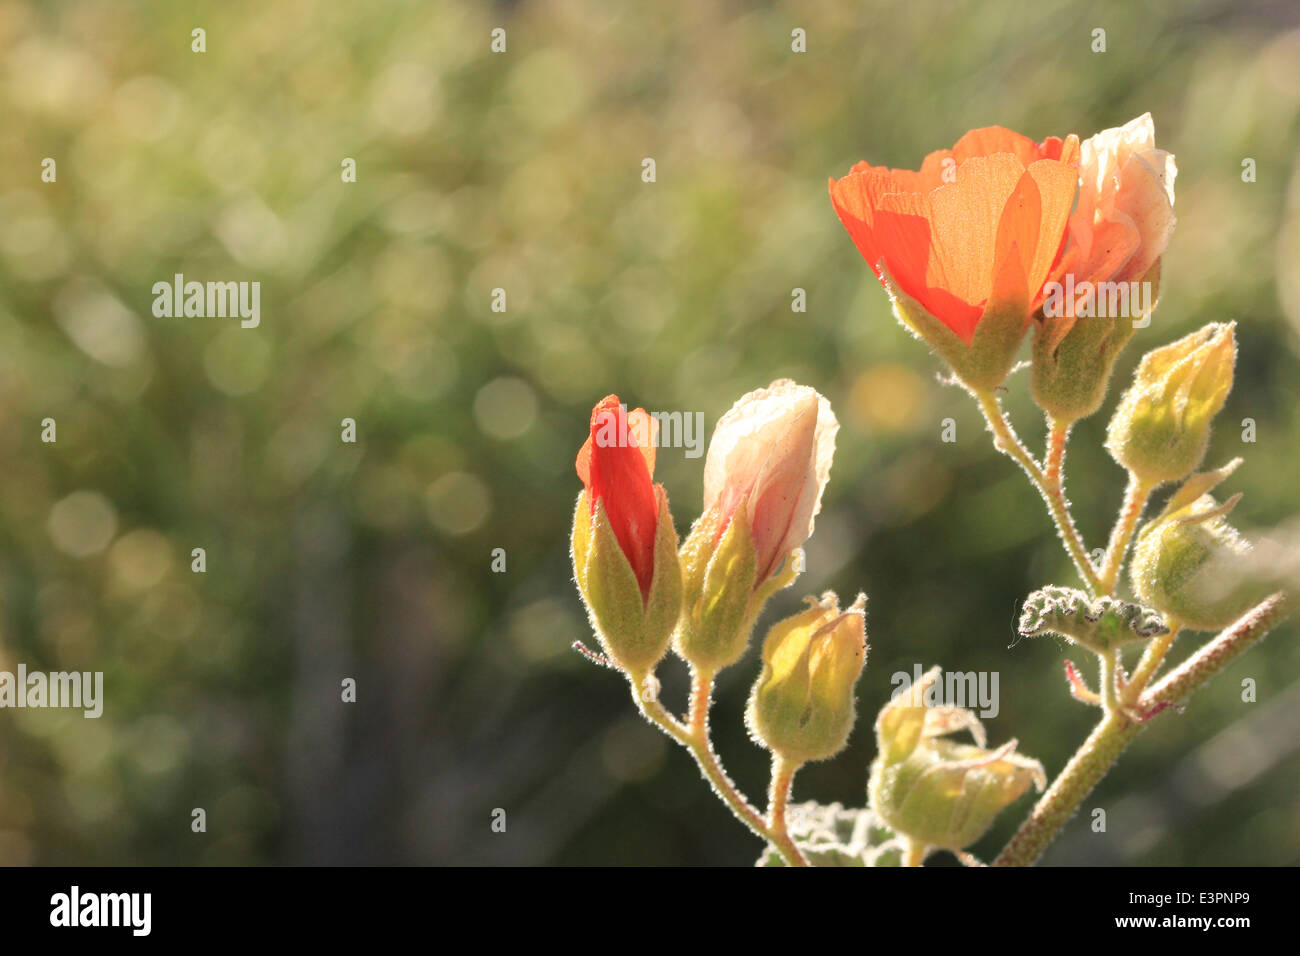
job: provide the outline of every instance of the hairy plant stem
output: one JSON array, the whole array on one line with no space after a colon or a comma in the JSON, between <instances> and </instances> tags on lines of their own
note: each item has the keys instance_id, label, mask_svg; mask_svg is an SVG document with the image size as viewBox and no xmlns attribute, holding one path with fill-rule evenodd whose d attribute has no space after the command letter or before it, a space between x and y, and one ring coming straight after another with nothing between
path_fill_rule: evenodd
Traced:
<instances>
[{"instance_id":1,"label":"hairy plant stem","mask_svg":"<svg viewBox=\"0 0 1300 956\"><path fill-rule=\"evenodd\" d=\"M758 837L774 846L788 866L808 866L807 860L784 831L785 819L783 808L781 816L782 834L774 833L762 814L748 801L726 774L712 747L707 720L714 674L691 669L691 699L688 714L688 723L684 724L665 709L656 694L647 693L648 680L652 675L627 673L633 699L642 715L691 753L705 778L735 817Z\"/></svg>"},{"instance_id":2,"label":"hairy plant stem","mask_svg":"<svg viewBox=\"0 0 1300 956\"><path fill-rule=\"evenodd\" d=\"M708 741L709 737L708 726L708 716L715 673L691 667L691 685L688 715L688 731L695 739Z\"/></svg>"},{"instance_id":3,"label":"hairy plant stem","mask_svg":"<svg viewBox=\"0 0 1300 956\"><path fill-rule=\"evenodd\" d=\"M1065 440L1069 426L1052 422L1048 457L1049 471L1055 459L1054 478L1049 482L1047 473L1040 467L1018 438L1001 408L999 400L993 391L972 391L993 434L995 447L1017 462L1044 499L1062 541L1078 572L1090 590L1095 593L1099 590L1100 580L1088 557L1087 550L1074 524L1061 482ZM1053 450L1059 440L1059 453Z\"/></svg>"},{"instance_id":4,"label":"hairy plant stem","mask_svg":"<svg viewBox=\"0 0 1300 956\"><path fill-rule=\"evenodd\" d=\"M801 765L774 754L772 760L771 781L769 791L767 826L773 843L788 861L795 860L800 861L796 865L808 865L802 853L788 834L787 825L787 808L794 777Z\"/></svg>"},{"instance_id":5,"label":"hairy plant stem","mask_svg":"<svg viewBox=\"0 0 1300 956\"><path fill-rule=\"evenodd\" d=\"M992 865L999 866L1032 866L1137 734L1148 725L1146 719L1131 716L1124 708L1107 709L1104 717L1041 798ZM1197 651L1194 655L1135 699L1140 713L1150 716L1166 705L1181 703L1225 668L1234 659L1259 641L1290 612L1290 602L1281 591L1262 601ZM1154 672L1156 664L1151 665L1147 680ZM1143 667L1140 662L1134 680Z\"/></svg>"},{"instance_id":6,"label":"hairy plant stem","mask_svg":"<svg viewBox=\"0 0 1300 956\"><path fill-rule=\"evenodd\" d=\"M1123 704L1128 707L1135 706L1140 696L1160 666L1181 629L1181 625L1176 621L1172 621L1169 632L1151 639L1147 644L1137 665L1124 690L1122 697Z\"/></svg>"},{"instance_id":7,"label":"hairy plant stem","mask_svg":"<svg viewBox=\"0 0 1300 956\"><path fill-rule=\"evenodd\" d=\"M1097 654L1100 666L1099 689L1104 712L1108 714L1119 709L1118 682L1118 652L1113 649L1106 652Z\"/></svg>"},{"instance_id":8,"label":"hairy plant stem","mask_svg":"<svg viewBox=\"0 0 1300 956\"><path fill-rule=\"evenodd\" d=\"M1249 611L1212 640L1202 646L1186 660L1139 697L1138 706L1147 712L1162 705L1179 704L1220 672L1290 614L1294 609L1294 600L1285 592L1276 592Z\"/></svg>"},{"instance_id":9,"label":"hairy plant stem","mask_svg":"<svg viewBox=\"0 0 1300 956\"><path fill-rule=\"evenodd\" d=\"M1061 421L1048 414L1047 419L1048 440L1044 463L1044 478L1047 485L1063 496L1064 478L1064 460L1068 437L1072 422Z\"/></svg>"},{"instance_id":10,"label":"hairy plant stem","mask_svg":"<svg viewBox=\"0 0 1300 956\"><path fill-rule=\"evenodd\" d=\"M918 867L922 866L929 849L926 844L904 837L904 847L901 860L901 867Z\"/></svg>"},{"instance_id":11,"label":"hairy plant stem","mask_svg":"<svg viewBox=\"0 0 1300 956\"><path fill-rule=\"evenodd\" d=\"M1099 594L1110 595L1114 591L1123 562L1138 522L1154 489L1153 485L1140 479L1136 474L1130 474L1123 501L1117 520L1112 530L1103 562L1098 589Z\"/></svg>"}]
</instances>

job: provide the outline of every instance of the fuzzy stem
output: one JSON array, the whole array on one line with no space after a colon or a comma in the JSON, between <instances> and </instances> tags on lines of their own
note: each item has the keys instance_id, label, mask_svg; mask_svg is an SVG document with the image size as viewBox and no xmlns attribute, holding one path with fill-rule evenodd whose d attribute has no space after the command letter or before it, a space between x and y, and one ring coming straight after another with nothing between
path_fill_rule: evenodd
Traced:
<instances>
[{"instance_id":1,"label":"fuzzy stem","mask_svg":"<svg viewBox=\"0 0 1300 956\"><path fill-rule=\"evenodd\" d=\"M1072 757L1065 768L1039 800L1032 812L994 862L993 866L1026 866L1034 863L1083 801L1105 775L1143 725L1132 721L1116 709L1108 713Z\"/></svg>"},{"instance_id":2,"label":"fuzzy stem","mask_svg":"<svg viewBox=\"0 0 1300 956\"><path fill-rule=\"evenodd\" d=\"M1118 675L1118 668L1117 651L1113 649L1098 654L1100 667L1099 682L1099 689L1104 711L1110 713L1118 709L1119 703L1117 679Z\"/></svg>"},{"instance_id":3,"label":"fuzzy stem","mask_svg":"<svg viewBox=\"0 0 1300 956\"><path fill-rule=\"evenodd\" d=\"M1064 433L1060 438L1060 452L1057 458L1057 478L1050 485L1046 475L1018 438L1001 408L996 394L991 391L973 391L974 395L994 437L994 446L1018 463L1044 500L1062 541L1078 572L1091 591L1096 592L1099 587L1099 578L1089 559L1086 548L1075 526L1059 480L1064 453ZM1053 431L1062 426L1068 433L1068 427L1054 424ZM1052 454L1049 449L1049 468L1051 463Z\"/></svg>"},{"instance_id":4,"label":"fuzzy stem","mask_svg":"<svg viewBox=\"0 0 1300 956\"><path fill-rule=\"evenodd\" d=\"M1100 576L1099 593L1106 595L1113 594L1122 565L1138 521L1154 489L1153 485L1140 479L1134 474L1130 474L1121 509L1111 533Z\"/></svg>"},{"instance_id":5,"label":"fuzzy stem","mask_svg":"<svg viewBox=\"0 0 1300 956\"><path fill-rule=\"evenodd\" d=\"M691 692L688 715L688 729L691 735L698 740L708 740L708 713L711 702L711 694L714 677L712 672L699 670L691 667Z\"/></svg>"},{"instance_id":6,"label":"fuzzy stem","mask_svg":"<svg viewBox=\"0 0 1300 956\"><path fill-rule=\"evenodd\" d=\"M708 732L707 717L712 688L712 676L692 670L692 686L689 724L684 724L667 711L657 697L643 692L648 675L628 673L633 699L642 715L691 753L705 778L735 817L758 837L774 846L789 866L808 865L788 836L785 847L770 830L763 816L748 800L729 778L713 750Z\"/></svg>"},{"instance_id":7,"label":"fuzzy stem","mask_svg":"<svg viewBox=\"0 0 1300 956\"><path fill-rule=\"evenodd\" d=\"M1045 456L1044 477L1047 486L1063 496L1065 452L1072 422L1063 422L1049 415L1047 419L1048 431L1047 451Z\"/></svg>"},{"instance_id":8,"label":"fuzzy stem","mask_svg":"<svg viewBox=\"0 0 1300 956\"><path fill-rule=\"evenodd\" d=\"M928 852L929 848L926 844L904 837L904 849L901 861L901 867L921 867Z\"/></svg>"},{"instance_id":9,"label":"fuzzy stem","mask_svg":"<svg viewBox=\"0 0 1300 956\"><path fill-rule=\"evenodd\" d=\"M994 866L1026 866L1035 863L1060 829L1109 770L1132 739L1149 724L1126 714L1122 708L1109 711L1073 756L996 859ZM1138 707L1148 714L1161 705L1181 702L1223 670L1235 658L1259 641L1290 612L1290 601L1279 591L1254 607L1139 698Z\"/></svg>"},{"instance_id":10,"label":"fuzzy stem","mask_svg":"<svg viewBox=\"0 0 1300 956\"><path fill-rule=\"evenodd\" d=\"M1125 689L1122 702L1127 706L1134 706L1138 699L1165 658L1181 628L1179 622L1173 621L1169 632L1151 639L1148 643Z\"/></svg>"},{"instance_id":11,"label":"fuzzy stem","mask_svg":"<svg viewBox=\"0 0 1300 956\"><path fill-rule=\"evenodd\" d=\"M774 754L772 765L767 826L772 842L790 865L807 866L808 862L792 839L788 836L786 813L793 779L801 765Z\"/></svg>"},{"instance_id":12,"label":"fuzzy stem","mask_svg":"<svg viewBox=\"0 0 1300 956\"><path fill-rule=\"evenodd\" d=\"M1234 660L1290 614L1294 605L1288 594L1276 592L1249 611L1212 640L1202 646L1191 656L1140 697L1139 706L1148 711L1160 704L1179 704L1228 666Z\"/></svg>"}]
</instances>

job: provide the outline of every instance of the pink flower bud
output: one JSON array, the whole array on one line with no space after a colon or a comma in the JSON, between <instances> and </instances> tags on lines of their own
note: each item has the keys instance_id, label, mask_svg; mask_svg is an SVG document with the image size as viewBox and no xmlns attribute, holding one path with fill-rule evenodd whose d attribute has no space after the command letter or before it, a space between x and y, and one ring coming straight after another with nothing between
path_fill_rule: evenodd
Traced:
<instances>
[{"instance_id":1,"label":"pink flower bud","mask_svg":"<svg viewBox=\"0 0 1300 956\"><path fill-rule=\"evenodd\" d=\"M719 421L707 454L704 481L704 510L717 509L720 519L715 541L721 538L738 508L744 507L757 557L757 584L766 580L779 569L786 557L810 537L829 475L838 423L827 400L812 388L783 379L742 396Z\"/></svg>"},{"instance_id":2,"label":"pink flower bud","mask_svg":"<svg viewBox=\"0 0 1300 956\"><path fill-rule=\"evenodd\" d=\"M1062 279L1069 273L1074 289L1104 281L1126 282L1143 280L1166 250L1175 227L1174 186L1177 170L1173 154L1155 147L1154 123L1148 112L1122 126L1101 131L1082 143L1079 162L1080 186L1076 206L1069 220L1067 247L1058 271ZM1073 323L1073 308L1053 335L1057 342Z\"/></svg>"}]
</instances>

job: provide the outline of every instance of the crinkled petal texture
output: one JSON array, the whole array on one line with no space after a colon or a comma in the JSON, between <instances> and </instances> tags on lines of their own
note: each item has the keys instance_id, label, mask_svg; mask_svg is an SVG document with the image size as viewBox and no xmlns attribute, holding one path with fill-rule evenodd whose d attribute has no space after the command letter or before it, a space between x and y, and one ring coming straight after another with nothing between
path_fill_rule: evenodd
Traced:
<instances>
[{"instance_id":1,"label":"crinkled petal texture","mask_svg":"<svg viewBox=\"0 0 1300 956\"><path fill-rule=\"evenodd\" d=\"M1051 138L1040 144L1001 126L969 131L953 148L929 154L918 171L895 170L858 163L845 178L830 181L831 201L851 238L882 283L891 278L899 288L952 330L969 347L982 316L1001 303L1024 300L1034 309L1041 301L1042 287L1060 261L1078 180L1078 137Z\"/></svg>"},{"instance_id":2,"label":"crinkled petal texture","mask_svg":"<svg viewBox=\"0 0 1300 956\"><path fill-rule=\"evenodd\" d=\"M587 491L593 514L598 502L602 504L621 549L632 567L644 598L649 595L654 569L654 550L659 508L652 479L655 457L657 422L640 408L628 413L616 395L609 395L596 405L591 415L589 436L576 457L576 470Z\"/></svg>"},{"instance_id":3,"label":"crinkled petal texture","mask_svg":"<svg viewBox=\"0 0 1300 956\"><path fill-rule=\"evenodd\" d=\"M1175 225L1174 184L1177 172L1174 155L1155 147L1154 124L1148 112L1121 127L1103 130L1082 144L1079 168L1081 180L1078 203L1069 223L1069 243L1063 269L1074 274L1076 283L1086 280L1091 282L1140 280L1166 250Z\"/></svg>"},{"instance_id":4,"label":"crinkled petal texture","mask_svg":"<svg viewBox=\"0 0 1300 956\"><path fill-rule=\"evenodd\" d=\"M707 454L704 481L704 508L720 511L719 538L740 506L745 508L757 557L758 582L768 579L792 550L801 546L811 534L828 478L834 451L835 436L839 426L828 401L810 387L798 385L790 380L779 380L740 398L718 423Z\"/></svg>"}]
</instances>

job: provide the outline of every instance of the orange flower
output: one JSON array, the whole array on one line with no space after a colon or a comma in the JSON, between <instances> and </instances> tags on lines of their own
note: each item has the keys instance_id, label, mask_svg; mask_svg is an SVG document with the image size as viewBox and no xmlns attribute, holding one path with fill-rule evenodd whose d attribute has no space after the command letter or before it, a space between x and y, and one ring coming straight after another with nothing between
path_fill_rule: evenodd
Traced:
<instances>
[{"instance_id":1,"label":"orange flower","mask_svg":"<svg viewBox=\"0 0 1300 956\"><path fill-rule=\"evenodd\" d=\"M1025 329L1031 312L1041 303L1042 288L1060 259L1078 178L1079 140L1073 133L1064 140L1052 137L1040 144L1000 126L969 131L950 149L929 154L918 171L887 169L860 162L844 177L829 183L832 204L859 250L887 289L891 282L970 346L981 320L993 310L1023 311Z\"/></svg>"}]
</instances>

